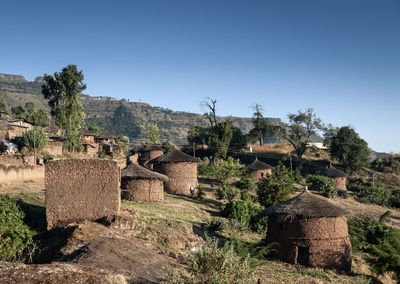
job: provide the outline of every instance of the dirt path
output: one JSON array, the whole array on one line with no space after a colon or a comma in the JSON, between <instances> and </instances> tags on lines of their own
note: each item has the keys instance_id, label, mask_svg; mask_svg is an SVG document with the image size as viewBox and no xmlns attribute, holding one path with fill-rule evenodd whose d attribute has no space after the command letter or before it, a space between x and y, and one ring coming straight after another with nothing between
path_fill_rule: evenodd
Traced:
<instances>
[{"instance_id":1,"label":"dirt path","mask_svg":"<svg viewBox=\"0 0 400 284\"><path fill-rule=\"evenodd\" d=\"M33 193L44 192L45 187L44 180L38 180L36 181L32 181L20 183L16 183L8 185L0 184L0 193Z\"/></svg>"}]
</instances>

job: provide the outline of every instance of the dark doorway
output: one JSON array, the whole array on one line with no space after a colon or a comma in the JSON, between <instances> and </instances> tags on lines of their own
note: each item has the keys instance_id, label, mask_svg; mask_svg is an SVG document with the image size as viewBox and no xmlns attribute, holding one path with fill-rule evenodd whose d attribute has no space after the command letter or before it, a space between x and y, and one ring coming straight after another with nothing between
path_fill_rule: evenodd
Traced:
<instances>
[{"instance_id":1,"label":"dark doorway","mask_svg":"<svg viewBox=\"0 0 400 284\"><path fill-rule=\"evenodd\" d=\"M298 247L297 264L305 265L308 266L309 264L309 247Z\"/></svg>"}]
</instances>

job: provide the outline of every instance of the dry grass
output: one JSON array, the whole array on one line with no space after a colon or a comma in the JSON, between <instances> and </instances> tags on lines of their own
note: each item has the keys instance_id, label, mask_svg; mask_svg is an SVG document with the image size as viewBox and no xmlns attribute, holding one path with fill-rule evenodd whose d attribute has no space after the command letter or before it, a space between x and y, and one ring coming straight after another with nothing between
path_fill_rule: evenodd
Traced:
<instances>
[{"instance_id":1,"label":"dry grass","mask_svg":"<svg viewBox=\"0 0 400 284\"><path fill-rule=\"evenodd\" d=\"M266 155L270 154L287 155L291 154L292 156L296 156L293 146L289 144L285 143L268 143L270 144L265 144L261 146L259 145L251 145L252 149L253 149L253 153L265 154ZM313 151L310 147L305 153L303 157L303 158L311 160L330 160L329 155L327 151L319 149L317 152L313 152Z\"/></svg>"}]
</instances>

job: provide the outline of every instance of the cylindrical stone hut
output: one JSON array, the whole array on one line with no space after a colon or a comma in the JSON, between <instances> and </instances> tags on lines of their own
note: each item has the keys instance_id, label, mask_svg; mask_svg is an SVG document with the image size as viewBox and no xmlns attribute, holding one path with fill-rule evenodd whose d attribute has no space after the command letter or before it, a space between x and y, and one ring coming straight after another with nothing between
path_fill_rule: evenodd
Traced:
<instances>
[{"instance_id":1,"label":"cylindrical stone hut","mask_svg":"<svg viewBox=\"0 0 400 284\"><path fill-rule=\"evenodd\" d=\"M335 180L337 184L337 189L340 190L347 190L346 184L348 175L345 173L332 166L330 166L323 170L322 174Z\"/></svg>"},{"instance_id":2,"label":"cylindrical stone hut","mask_svg":"<svg viewBox=\"0 0 400 284\"><path fill-rule=\"evenodd\" d=\"M248 167L248 169L250 176L252 176L256 182L258 182L267 177L272 173L273 167L265 163L260 161L256 158Z\"/></svg>"},{"instance_id":3,"label":"cylindrical stone hut","mask_svg":"<svg viewBox=\"0 0 400 284\"><path fill-rule=\"evenodd\" d=\"M190 196L190 187L192 186L196 188L198 184L197 175L197 165L200 161L199 159L186 154L178 150L175 149L153 160L149 161L149 164L153 164L155 171L163 174L169 176L169 181L165 183L165 190L169 193L179 194L186 195Z\"/></svg>"},{"instance_id":4,"label":"cylindrical stone hut","mask_svg":"<svg viewBox=\"0 0 400 284\"><path fill-rule=\"evenodd\" d=\"M160 202L164 200L164 188L163 183L168 181L168 177L164 175L151 171L143 167L133 163L121 171L121 186L123 199L131 201L142 202Z\"/></svg>"},{"instance_id":5,"label":"cylindrical stone hut","mask_svg":"<svg viewBox=\"0 0 400 284\"><path fill-rule=\"evenodd\" d=\"M348 233L347 220L345 216L347 211L337 206L327 199L323 197L312 194L307 190L297 196L283 203L268 208L261 214L269 216L267 235L266 239L267 243L274 244L273 248L280 259L293 263L315 267L323 267L349 271L351 270L351 265L352 249Z\"/></svg>"}]
</instances>

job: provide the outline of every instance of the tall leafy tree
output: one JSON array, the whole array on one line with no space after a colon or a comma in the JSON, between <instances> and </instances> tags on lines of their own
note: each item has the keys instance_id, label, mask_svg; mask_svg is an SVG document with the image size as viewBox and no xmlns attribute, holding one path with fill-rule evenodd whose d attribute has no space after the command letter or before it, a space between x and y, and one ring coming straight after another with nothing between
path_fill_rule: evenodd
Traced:
<instances>
[{"instance_id":1,"label":"tall leafy tree","mask_svg":"<svg viewBox=\"0 0 400 284\"><path fill-rule=\"evenodd\" d=\"M39 110L29 113L27 120L31 123L38 126L45 127L49 125L49 117L47 111L44 109L39 109Z\"/></svg>"},{"instance_id":2,"label":"tall leafy tree","mask_svg":"<svg viewBox=\"0 0 400 284\"><path fill-rule=\"evenodd\" d=\"M26 113L27 111L28 115L34 112L36 107L35 103L31 102L27 102L25 105Z\"/></svg>"},{"instance_id":3,"label":"tall leafy tree","mask_svg":"<svg viewBox=\"0 0 400 284\"><path fill-rule=\"evenodd\" d=\"M233 134L233 124L229 121L225 121L218 124L211 128L208 139L208 144L213 151L213 155L215 159L219 160L220 159L225 159L230 145Z\"/></svg>"},{"instance_id":4,"label":"tall leafy tree","mask_svg":"<svg viewBox=\"0 0 400 284\"><path fill-rule=\"evenodd\" d=\"M65 146L69 151L78 150L81 148L79 144L78 133L78 129L82 127L84 120L83 108L79 100L79 96L86 86L83 82L84 78L82 71L79 72L76 65L69 65L64 67L60 73L56 72L53 76L49 75L44 75L44 80L45 84L42 85L42 93L47 100L51 110L51 114L56 124L65 130L65 135L67 140Z\"/></svg>"},{"instance_id":5,"label":"tall leafy tree","mask_svg":"<svg viewBox=\"0 0 400 284\"><path fill-rule=\"evenodd\" d=\"M273 126L268 123L263 116L263 109L262 105L256 104L252 107L254 111L253 118L253 124L254 128L249 131L248 137L250 141L258 141L260 145L263 145L263 142L265 138L266 138L268 133L272 133L274 128L273 127Z\"/></svg>"},{"instance_id":6,"label":"tall leafy tree","mask_svg":"<svg viewBox=\"0 0 400 284\"><path fill-rule=\"evenodd\" d=\"M288 114L289 123L285 126L279 126L279 133L282 138L291 144L294 148L297 156L301 159L305 152L307 147L311 140L311 136L315 134L320 130L324 129L323 125L320 119L316 115L313 109L309 108L307 111L303 112L300 111L296 114L292 113Z\"/></svg>"},{"instance_id":7,"label":"tall leafy tree","mask_svg":"<svg viewBox=\"0 0 400 284\"><path fill-rule=\"evenodd\" d=\"M370 152L367 142L359 137L355 130L348 126L344 126L339 129L336 135L331 138L331 144L329 149L331 156L339 161L347 170L356 171L360 169L364 166L368 165Z\"/></svg>"},{"instance_id":8,"label":"tall leafy tree","mask_svg":"<svg viewBox=\"0 0 400 284\"><path fill-rule=\"evenodd\" d=\"M24 118L26 117L26 113L24 108L20 106L15 106L11 108L11 112L14 117L17 118Z\"/></svg>"},{"instance_id":9,"label":"tall leafy tree","mask_svg":"<svg viewBox=\"0 0 400 284\"><path fill-rule=\"evenodd\" d=\"M46 134L40 127L36 126L29 131L22 137L24 146L31 150L33 150L36 158L36 156L38 151L42 150L47 146L48 142L48 138Z\"/></svg>"},{"instance_id":10,"label":"tall leafy tree","mask_svg":"<svg viewBox=\"0 0 400 284\"><path fill-rule=\"evenodd\" d=\"M159 144L160 142L160 137L161 137L159 129L157 125L157 124L153 123L155 124L151 124L148 130L148 139L150 143L155 144Z\"/></svg>"}]
</instances>

